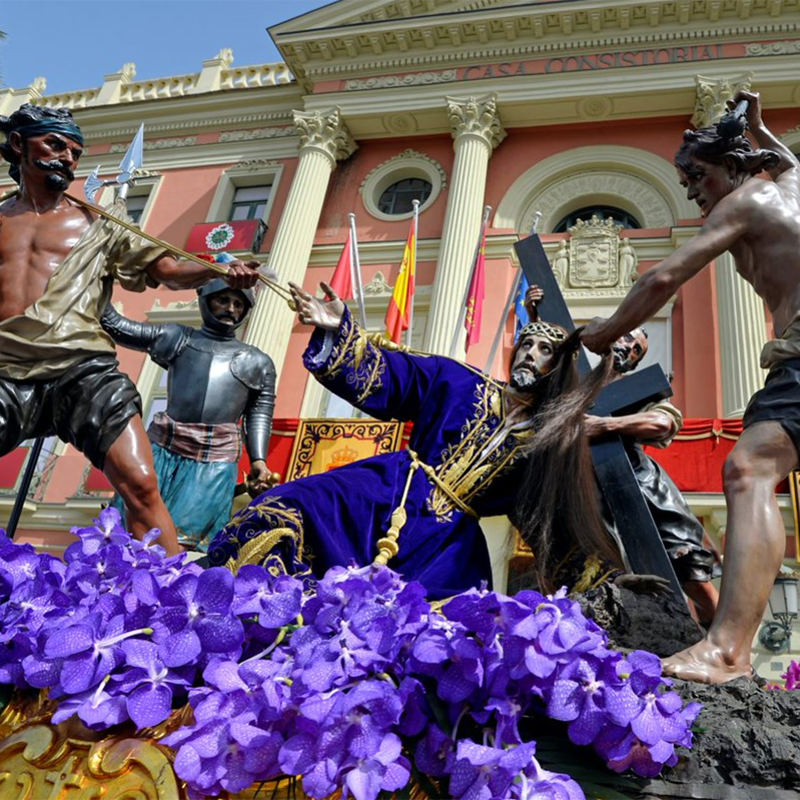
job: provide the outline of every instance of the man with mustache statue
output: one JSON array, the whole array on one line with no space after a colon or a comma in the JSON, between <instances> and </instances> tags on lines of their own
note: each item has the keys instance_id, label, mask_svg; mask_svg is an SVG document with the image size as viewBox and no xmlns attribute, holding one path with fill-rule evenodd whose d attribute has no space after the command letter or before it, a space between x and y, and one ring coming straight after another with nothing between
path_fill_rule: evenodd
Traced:
<instances>
[{"instance_id":1,"label":"man with mustache statue","mask_svg":"<svg viewBox=\"0 0 800 800\"><path fill-rule=\"evenodd\" d=\"M127 319L109 305L102 319L103 327L119 345L146 351L153 360L168 371L168 397L166 410L156 414L148 429L160 491L177 530L179 543L189 550L207 551L208 536L217 532L230 518L242 442L239 422L244 417L245 443L251 466L246 485L253 497L265 491L274 481L265 464L274 407L275 370L271 358L256 347L238 341L234 332L244 323L256 300L252 290L235 290L218 277L197 290L202 323L200 330L177 324L154 325ZM113 503L122 511L121 497Z\"/></svg>"},{"instance_id":2,"label":"man with mustache statue","mask_svg":"<svg viewBox=\"0 0 800 800\"><path fill-rule=\"evenodd\" d=\"M161 529L160 541L171 555L180 551L172 521L159 494L150 447L141 420L141 402L133 383L118 371L113 342L99 324L116 279L127 290L140 291L160 284L172 289L200 287L218 274L198 264L177 261L165 248L146 241L109 220L100 218L65 195L83 151L83 136L68 110L25 105L8 117L0 117L0 129L6 136L0 152L20 190L0 202L0 455L11 451L26 439L55 434L84 453L95 466L103 470L128 507L131 532L140 537L153 528ZM225 279L233 289L253 287L258 277L252 265L233 262ZM117 216L125 216L121 200L112 211Z\"/></svg>"},{"instance_id":3,"label":"man with mustache statue","mask_svg":"<svg viewBox=\"0 0 800 800\"><path fill-rule=\"evenodd\" d=\"M512 354L509 383L499 381L454 359L409 352L361 329L334 291L323 283L324 300L291 285L301 323L315 327L303 359L306 367L325 387L377 419L411 420L414 424L408 449L369 458L270 489L237 514L209 545L209 562L237 569L253 563L301 574L322 576L329 566L372 563L378 554L408 580L418 580L434 600L491 582L491 563L479 520L482 516L515 515L518 493L539 492L538 483L527 481L527 456L539 412L577 397L571 413L561 413L562 428L575 433L566 444L559 437L549 462L558 472L559 489L542 504L581 511L558 532L588 539L595 533L604 538L611 561L615 559L593 498L593 476L581 420L588 401L578 385L577 356L578 337L553 324L535 323L524 329Z\"/></svg>"},{"instance_id":4,"label":"man with mustache statue","mask_svg":"<svg viewBox=\"0 0 800 800\"><path fill-rule=\"evenodd\" d=\"M723 575L718 608L711 628L703 641L664 661L666 671L678 678L719 684L752 673L749 653L785 551L785 531L774 493L776 486L797 466L800 441L800 162L762 123L759 96L742 92L736 100L748 99L747 124L759 150L755 150L744 135L730 135L719 126L686 132L675 160L680 180L707 220L698 234L657 266L643 273L610 320L595 319L583 330L583 343L595 353L607 353L619 336L643 323L668 301L678 288L726 250L733 254L738 272L766 302L779 338L766 344L761 357L762 366L769 369L765 387L754 395L744 414L744 431L724 466L723 479L728 509ZM772 180L755 178L764 169Z\"/></svg>"}]
</instances>

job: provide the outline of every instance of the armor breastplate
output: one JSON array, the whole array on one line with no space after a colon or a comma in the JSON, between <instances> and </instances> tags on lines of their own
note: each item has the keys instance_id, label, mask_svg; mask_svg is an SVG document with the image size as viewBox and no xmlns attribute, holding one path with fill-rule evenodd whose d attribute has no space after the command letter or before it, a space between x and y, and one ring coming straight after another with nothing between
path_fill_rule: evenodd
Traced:
<instances>
[{"instance_id":1,"label":"armor breastplate","mask_svg":"<svg viewBox=\"0 0 800 800\"><path fill-rule=\"evenodd\" d=\"M232 372L231 363L238 352L246 347L233 337L224 339L209 336L202 331L192 331L187 344L171 364L168 385L168 405L170 416L177 421L212 424L238 422L247 405L250 390Z\"/></svg>"}]
</instances>

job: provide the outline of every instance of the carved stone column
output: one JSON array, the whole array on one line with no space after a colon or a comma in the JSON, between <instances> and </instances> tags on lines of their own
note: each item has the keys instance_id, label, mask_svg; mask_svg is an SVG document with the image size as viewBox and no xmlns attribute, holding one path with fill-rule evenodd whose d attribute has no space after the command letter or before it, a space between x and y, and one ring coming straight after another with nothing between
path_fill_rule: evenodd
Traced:
<instances>
[{"instance_id":1,"label":"carved stone column","mask_svg":"<svg viewBox=\"0 0 800 800\"><path fill-rule=\"evenodd\" d=\"M277 271L280 281L284 286L289 281L302 284L330 177L338 161L348 158L357 147L341 118L340 110L335 108L325 112L294 112L294 123L300 137L299 157L297 169L269 256L269 266ZM272 357L279 375L288 345L293 315L286 302L269 289L263 288L260 293L247 330L246 341L262 349Z\"/></svg>"},{"instance_id":2,"label":"carved stone column","mask_svg":"<svg viewBox=\"0 0 800 800\"><path fill-rule=\"evenodd\" d=\"M454 144L455 156L447 208L443 227L440 252L433 290L428 338L425 349L432 353L449 355L452 339L458 320L480 231L489 157L506 135L497 113L496 96L492 95L464 100L446 97ZM463 348L455 354L462 358Z\"/></svg>"},{"instance_id":3,"label":"carved stone column","mask_svg":"<svg viewBox=\"0 0 800 800\"><path fill-rule=\"evenodd\" d=\"M723 413L725 417L738 417L742 415L749 399L753 393L763 386L766 373L759 364L761 350L766 340L766 322L763 302L751 286L736 273L733 257L727 252L715 260L722 382Z\"/></svg>"}]
</instances>

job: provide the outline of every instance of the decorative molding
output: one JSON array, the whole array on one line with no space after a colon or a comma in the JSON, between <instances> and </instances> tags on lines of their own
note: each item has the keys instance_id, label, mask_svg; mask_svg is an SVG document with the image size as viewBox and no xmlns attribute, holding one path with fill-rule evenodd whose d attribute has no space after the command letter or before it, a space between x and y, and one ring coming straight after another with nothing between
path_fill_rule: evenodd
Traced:
<instances>
[{"instance_id":1,"label":"decorative molding","mask_svg":"<svg viewBox=\"0 0 800 800\"><path fill-rule=\"evenodd\" d=\"M787 55L800 53L800 41L786 41L766 43L760 43L750 44L746 46L747 55L754 56Z\"/></svg>"},{"instance_id":2,"label":"decorative molding","mask_svg":"<svg viewBox=\"0 0 800 800\"><path fill-rule=\"evenodd\" d=\"M144 142L143 147L144 150L157 150L191 146L197 144L197 136L193 135L192 136L163 139L158 139ZM109 153L113 153L126 152L130 143L112 143L109 149Z\"/></svg>"},{"instance_id":3,"label":"decorative molding","mask_svg":"<svg viewBox=\"0 0 800 800\"><path fill-rule=\"evenodd\" d=\"M580 99L576 107L579 118L586 120L598 120L607 118L612 114L614 107L613 101L610 97L596 96L592 96Z\"/></svg>"},{"instance_id":4,"label":"decorative molding","mask_svg":"<svg viewBox=\"0 0 800 800\"><path fill-rule=\"evenodd\" d=\"M227 174L238 172L254 172L276 168L283 166L281 162L265 158L253 158L239 161L224 171Z\"/></svg>"},{"instance_id":5,"label":"decorative molding","mask_svg":"<svg viewBox=\"0 0 800 800\"><path fill-rule=\"evenodd\" d=\"M616 205L637 217L642 226L648 228L670 227L674 224L675 218L665 198L643 178L614 169L583 171L568 175L545 186L531 198L521 218L520 230L530 230L537 210L543 214L540 226L541 231L551 231L564 216L580 207L601 202Z\"/></svg>"},{"instance_id":6,"label":"decorative molding","mask_svg":"<svg viewBox=\"0 0 800 800\"><path fill-rule=\"evenodd\" d=\"M382 119L383 128L389 133L401 135L410 135L417 131L418 125L417 121L411 113L393 113L385 115Z\"/></svg>"},{"instance_id":7,"label":"decorative molding","mask_svg":"<svg viewBox=\"0 0 800 800\"><path fill-rule=\"evenodd\" d=\"M697 94L694 114L690 122L697 128L707 127L719 121L728 110L727 101L733 99L739 91L750 91L753 75L751 71L734 78L725 78L717 79L696 75L696 90Z\"/></svg>"},{"instance_id":8,"label":"decorative molding","mask_svg":"<svg viewBox=\"0 0 800 800\"><path fill-rule=\"evenodd\" d=\"M479 98L471 96L465 100L452 97L446 97L448 118L451 126L453 139L458 139L464 136L475 136L486 142L492 150L505 139L506 133L498 115L496 94L490 94Z\"/></svg>"},{"instance_id":9,"label":"decorative molding","mask_svg":"<svg viewBox=\"0 0 800 800\"><path fill-rule=\"evenodd\" d=\"M297 111L293 112L295 126L300 137L300 150L314 149L322 152L330 158L333 163L347 158L357 149L357 145L351 136L341 116L341 110L336 107L325 112L317 111L307 112Z\"/></svg>"},{"instance_id":10,"label":"decorative molding","mask_svg":"<svg viewBox=\"0 0 800 800\"><path fill-rule=\"evenodd\" d=\"M373 169L363 180L359 188L359 192L363 193L365 187L375 174L390 165L394 166L406 161L413 160L421 160L428 163L432 167L437 170L441 181L441 189L447 189L447 174L439 162L427 155L409 148L384 162Z\"/></svg>"},{"instance_id":11,"label":"decorative molding","mask_svg":"<svg viewBox=\"0 0 800 800\"><path fill-rule=\"evenodd\" d=\"M356 91L437 84L457 81L457 69L448 69L434 72L424 72L398 76L384 76L362 79L349 79L345 81L344 91Z\"/></svg>"},{"instance_id":12,"label":"decorative molding","mask_svg":"<svg viewBox=\"0 0 800 800\"><path fill-rule=\"evenodd\" d=\"M245 130L221 131L219 138L219 142L247 141L252 140L292 136L296 135L296 130L294 126L271 127Z\"/></svg>"}]
</instances>

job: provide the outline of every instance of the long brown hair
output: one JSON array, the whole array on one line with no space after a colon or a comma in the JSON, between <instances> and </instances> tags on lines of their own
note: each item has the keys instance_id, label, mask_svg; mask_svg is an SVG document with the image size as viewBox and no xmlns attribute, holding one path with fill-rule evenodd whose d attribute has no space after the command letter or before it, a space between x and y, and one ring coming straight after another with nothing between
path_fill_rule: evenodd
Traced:
<instances>
[{"instance_id":1,"label":"long brown hair","mask_svg":"<svg viewBox=\"0 0 800 800\"><path fill-rule=\"evenodd\" d=\"M605 356L597 367L581 382L577 367L581 329L577 329L557 348L554 367L537 384L537 411L534 418L535 435L531 439L523 481L518 492L513 522L535 555L534 568L538 584L543 591L555 591L558 578L554 573L556 565L574 548L587 556L596 555L612 565L621 566L621 557L603 524L597 485L584 426L584 416L595 398L607 382L613 366L612 355Z\"/></svg>"}]
</instances>

